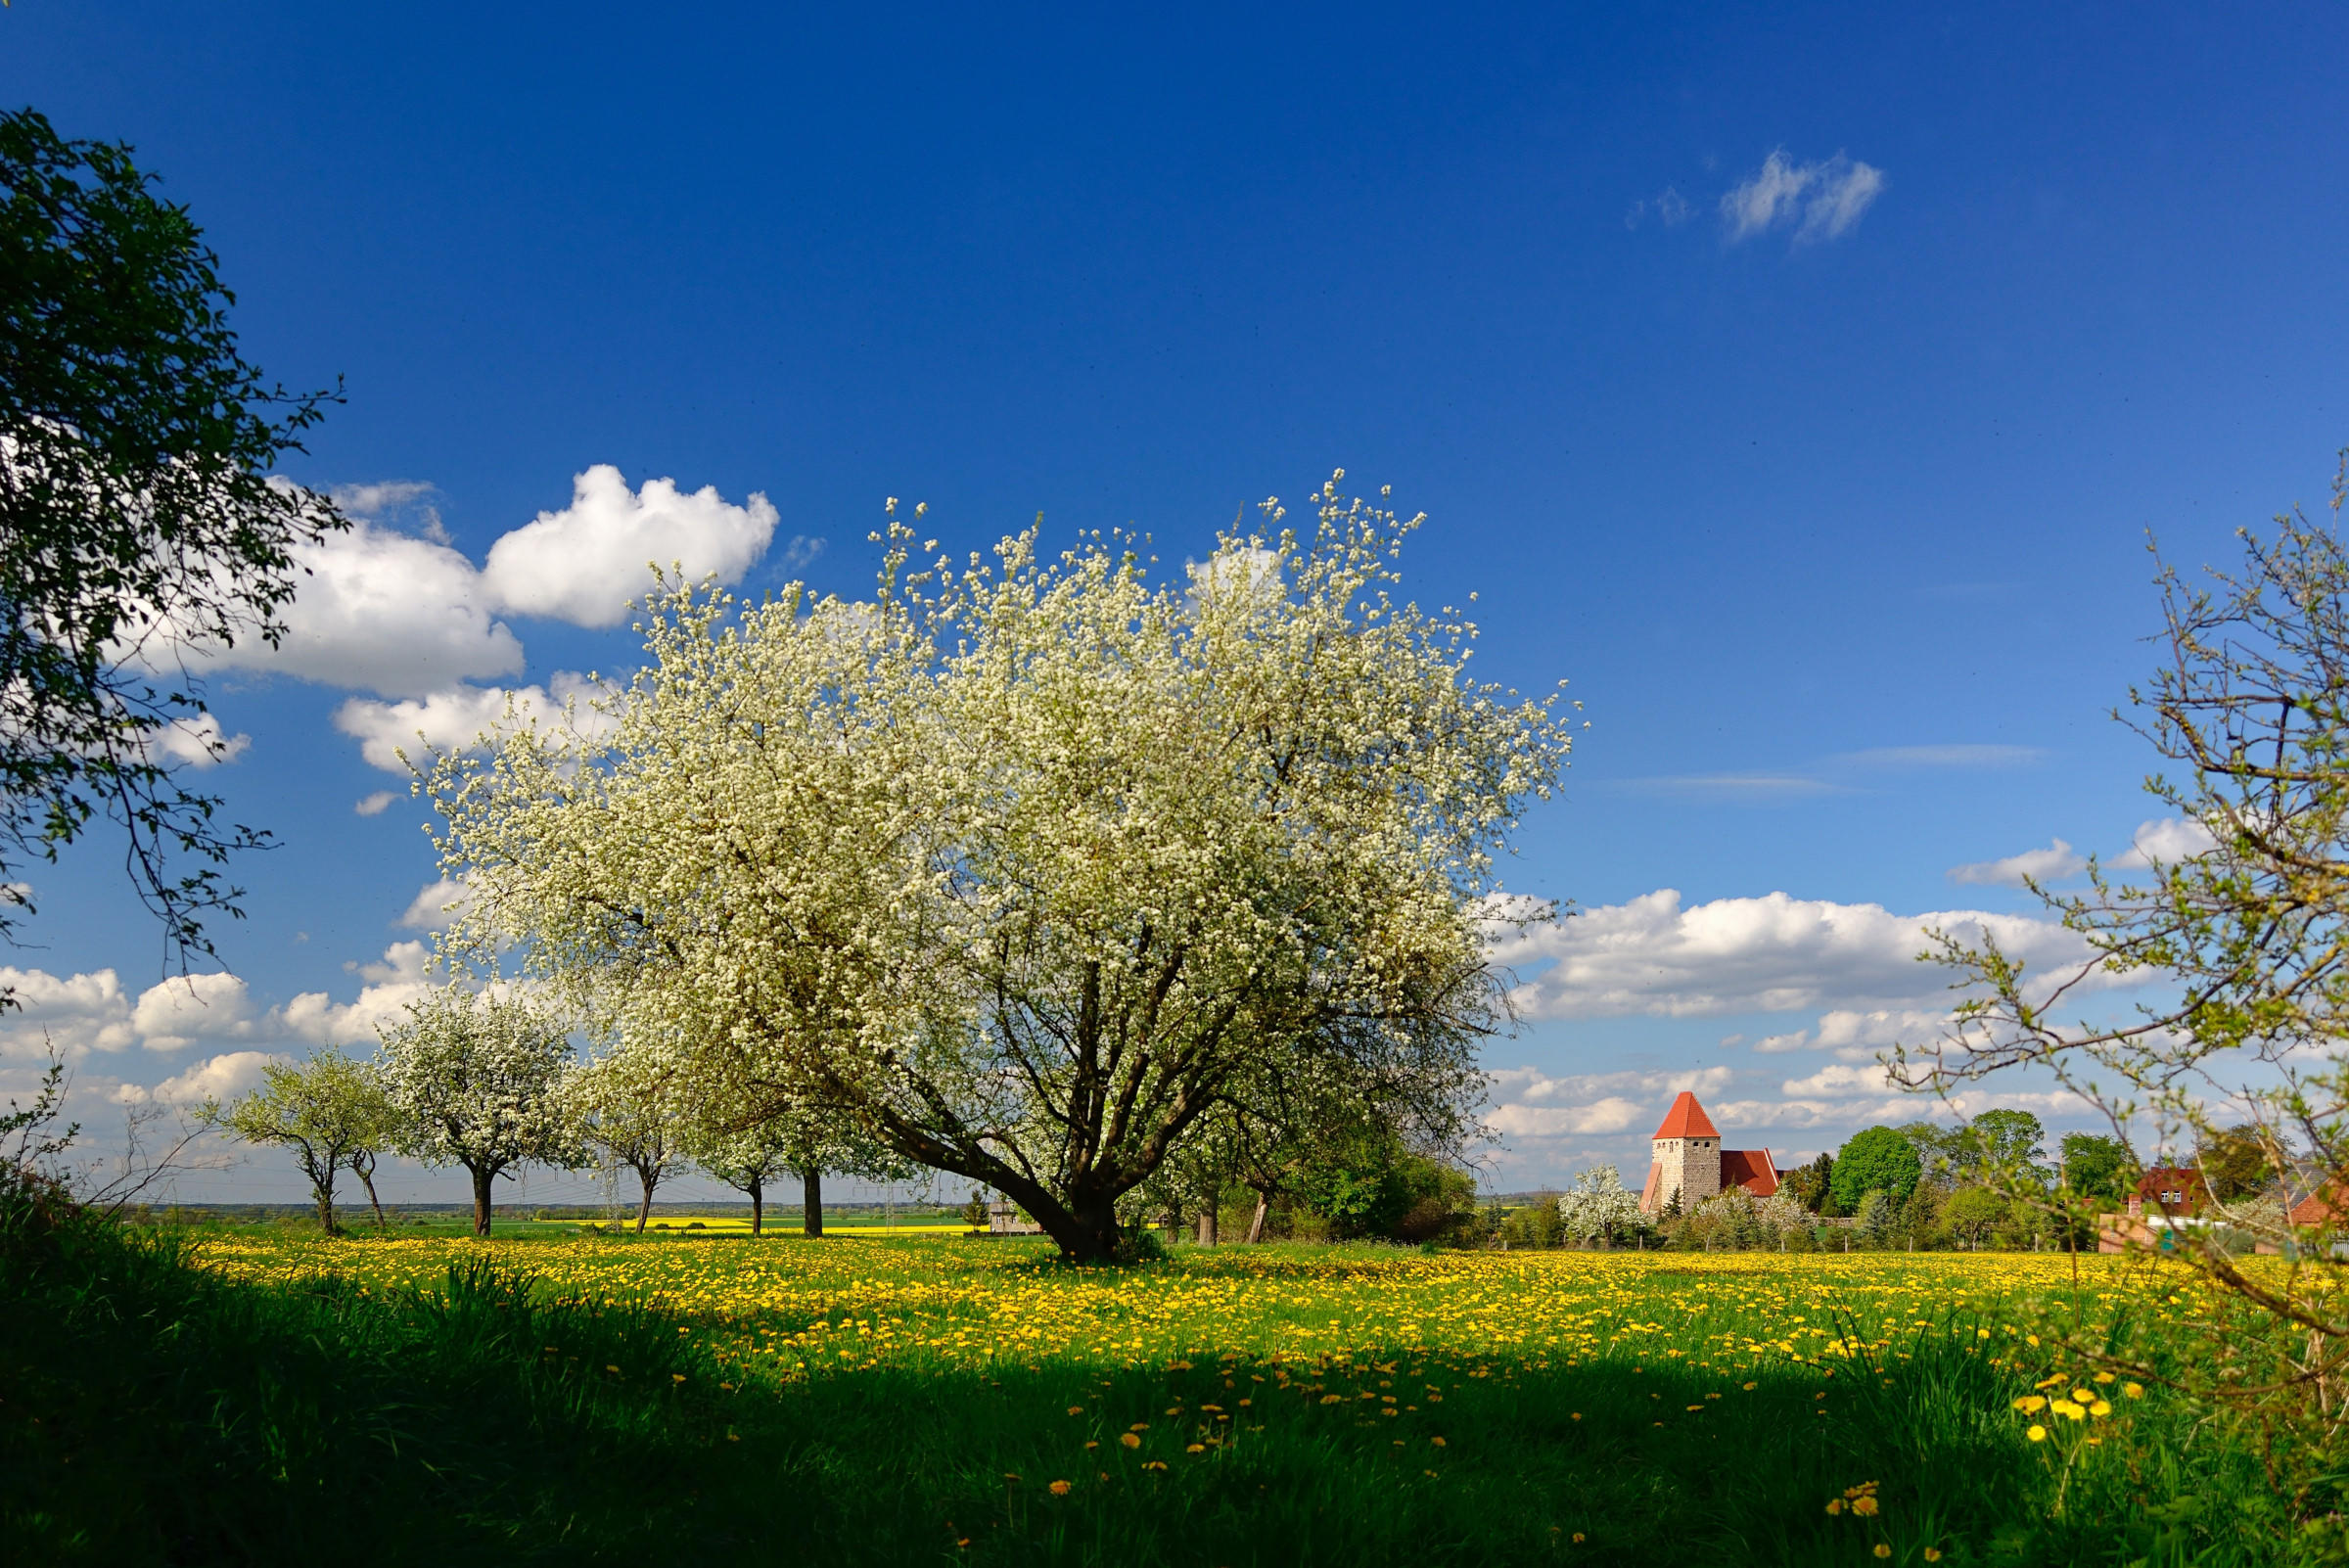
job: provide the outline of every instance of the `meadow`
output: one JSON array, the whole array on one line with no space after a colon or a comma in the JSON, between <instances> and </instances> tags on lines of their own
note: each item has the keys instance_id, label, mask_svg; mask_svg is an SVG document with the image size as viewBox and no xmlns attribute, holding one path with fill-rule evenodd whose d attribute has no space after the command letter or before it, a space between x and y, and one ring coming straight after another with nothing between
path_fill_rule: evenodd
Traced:
<instances>
[{"instance_id":1,"label":"meadow","mask_svg":"<svg viewBox=\"0 0 2349 1568\"><path fill-rule=\"evenodd\" d=\"M10 1279L11 1335L46 1300L48 1348L11 1340L0 1392L10 1539L28 1561L217 1561L372 1542L381 1560L1068 1563L2202 1563L2278 1561L2286 1537L2248 1453L2213 1439L2164 1394L2054 1362L2030 1333L2027 1304L2054 1302L2122 1332L2144 1307L2180 1311L2193 1287L2172 1267L2101 1258L2053 1255L1422 1253L1379 1246L1177 1248L1167 1261L1124 1269L1067 1268L1040 1243L942 1237L622 1236L539 1224L485 1244L441 1237L319 1242L259 1230L77 1241L27 1289Z\"/></svg>"}]
</instances>

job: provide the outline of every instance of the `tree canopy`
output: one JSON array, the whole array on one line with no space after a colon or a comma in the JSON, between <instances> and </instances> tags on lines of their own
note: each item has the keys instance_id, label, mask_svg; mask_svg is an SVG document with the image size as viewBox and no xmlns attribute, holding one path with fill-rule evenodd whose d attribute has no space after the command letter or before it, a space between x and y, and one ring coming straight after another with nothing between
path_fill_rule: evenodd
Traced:
<instances>
[{"instance_id":1,"label":"tree canopy","mask_svg":"<svg viewBox=\"0 0 2349 1568\"><path fill-rule=\"evenodd\" d=\"M1876 1125L1855 1134L1833 1158L1831 1190L1837 1206L1844 1214L1862 1214L1862 1202L1869 1193L1885 1193L1896 1205L1915 1189L1922 1174L1922 1164L1914 1146L1900 1130Z\"/></svg>"},{"instance_id":2,"label":"tree canopy","mask_svg":"<svg viewBox=\"0 0 2349 1568\"><path fill-rule=\"evenodd\" d=\"M213 949L204 922L209 913L237 913L240 891L222 880L226 859L267 836L217 818L218 799L185 788L181 768L218 759L224 744L186 661L204 648L253 636L274 645L299 576L293 548L345 525L326 500L272 477L271 469L319 416L328 394L289 395L240 357L214 257L185 208L158 199L124 146L63 139L38 112L0 113L0 939L16 927L26 898L9 873L29 857L52 859L101 816L126 831L130 876L179 964Z\"/></svg>"},{"instance_id":3,"label":"tree canopy","mask_svg":"<svg viewBox=\"0 0 2349 1568\"><path fill-rule=\"evenodd\" d=\"M263 1084L225 1108L211 1100L199 1109L199 1119L247 1143L279 1145L291 1151L311 1185L322 1228L331 1235L338 1229L334 1201L337 1172L365 1160L396 1141L398 1128L379 1073L371 1066L328 1049L314 1054L304 1063L272 1062L263 1068Z\"/></svg>"},{"instance_id":4,"label":"tree canopy","mask_svg":"<svg viewBox=\"0 0 2349 1568\"><path fill-rule=\"evenodd\" d=\"M476 1234L489 1233L492 1183L514 1166L530 1162L573 1168L583 1159L563 1089L573 1054L566 1031L521 997L477 992L452 982L411 1004L406 1022L383 1032L382 1071L389 1097L402 1124L403 1151L432 1164L463 1166L473 1178Z\"/></svg>"},{"instance_id":5,"label":"tree canopy","mask_svg":"<svg viewBox=\"0 0 2349 1568\"><path fill-rule=\"evenodd\" d=\"M693 1070L769 1085L779 1100L834 1106L896 1155L986 1183L1021 1203L1073 1256L1103 1257L1117 1246L1121 1206L1219 1104L1301 1073L1413 1080L1479 1092L1473 1047L1505 1020L1504 994L1484 954L1496 865L1526 801L1549 793L1570 741L1556 700L1527 701L1467 679L1474 624L1394 602L1392 559L1416 522L1340 494L1331 481L1311 534L1231 535L1186 578L1153 583L1139 542L1096 536L1047 559L1032 530L958 571L943 556L912 572L912 532L893 518L877 594L856 604L792 592L758 608L672 588L647 614L648 666L595 725L516 723L489 758L442 757L431 774L445 864L478 894L453 937L508 951L561 989L664 1009L663 1037Z\"/></svg>"}]
</instances>

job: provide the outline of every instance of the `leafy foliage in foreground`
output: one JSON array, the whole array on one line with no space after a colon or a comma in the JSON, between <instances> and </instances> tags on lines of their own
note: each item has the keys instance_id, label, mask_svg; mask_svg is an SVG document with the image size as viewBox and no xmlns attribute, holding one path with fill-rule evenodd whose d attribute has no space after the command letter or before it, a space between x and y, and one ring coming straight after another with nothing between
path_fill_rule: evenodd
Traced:
<instances>
[{"instance_id":1,"label":"leafy foliage in foreground","mask_svg":"<svg viewBox=\"0 0 2349 1568\"><path fill-rule=\"evenodd\" d=\"M760 1257L825 1279L842 1329L870 1325L870 1288L955 1256L1017 1292L1224 1294L1233 1283L1292 1303L1389 1289L1440 1317L1445 1296L1485 1276L1368 1249L1188 1252L1143 1270L1080 1269L971 1243L772 1242L440 1245L437 1273L385 1282L369 1260L421 1262L399 1243L286 1248L289 1262L347 1258L355 1267L229 1279L171 1243L20 1198L0 1229L0 1554L52 1563L294 1560L306 1550L378 1561L1190 1564L1642 1562L1791 1563L1918 1561L1929 1545L1949 1563L2277 1562L2284 1534L2243 1455L2189 1446L2148 1400L2126 1453L2026 1441L2010 1403L2030 1385L2010 1355L1965 1354L1977 1318L1870 1328L1846 1358L1810 1354L1761 1368L1718 1346L1745 1317L1677 1315L1679 1298L1749 1294L1766 1271L1676 1260L1618 1269L1623 1321L1672 1325L1662 1334L1614 1332L1597 1351L1480 1343L1450 1329L1408 1337L1358 1321L1353 1347L1276 1354L1235 1332L1224 1349L1129 1359L1065 1336L994 1356L809 1357L779 1378L745 1356L744 1332L805 1330L789 1309L737 1317L684 1301L617 1303L529 1268L605 1252L617 1263L711 1267ZM1810 1259L1801 1289L1863 1271ZM1548 1254L1546 1272L1607 1260Z\"/></svg>"}]
</instances>

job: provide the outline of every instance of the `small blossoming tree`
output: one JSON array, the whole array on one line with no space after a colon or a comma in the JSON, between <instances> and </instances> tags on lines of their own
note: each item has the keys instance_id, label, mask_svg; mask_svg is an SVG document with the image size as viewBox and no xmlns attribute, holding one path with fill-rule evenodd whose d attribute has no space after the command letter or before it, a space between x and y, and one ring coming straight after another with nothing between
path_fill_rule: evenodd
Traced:
<instances>
[{"instance_id":1,"label":"small blossoming tree","mask_svg":"<svg viewBox=\"0 0 2349 1568\"><path fill-rule=\"evenodd\" d=\"M641 1186L635 1228L639 1234L646 1228L655 1191L662 1180L688 1169L687 1136L680 1092L671 1072L643 1052L624 1048L570 1072L561 1091L567 1117L581 1141L615 1173L622 1167L635 1175Z\"/></svg>"},{"instance_id":2,"label":"small blossoming tree","mask_svg":"<svg viewBox=\"0 0 2349 1568\"><path fill-rule=\"evenodd\" d=\"M391 1104L401 1121L405 1151L431 1164L463 1166L473 1177L475 1234L489 1234L492 1182L517 1164L535 1163L575 1168L583 1158L560 1090L572 1054L567 1033L522 997L477 992L451 982L411 1005L406 1022L383 1031L380 1064Z\"/></svg>"},{"instance_id":3,"label":"small blossoming tree","mask_svg":"<svg viewBox=\"0 0 2349 1568\"><path fill-rule=\"evenodd\" d=\"M1617 1166L1604 1162L1579 1174L1572 1188L1558 1196L1557 1203L1563 1233L1571 1240L1581 1242L1611 1241L1628 1237L1646 1227L1647 1218L1640 1212L1638 1197L1624 1186Z\"/></svg>"}]
</instances>

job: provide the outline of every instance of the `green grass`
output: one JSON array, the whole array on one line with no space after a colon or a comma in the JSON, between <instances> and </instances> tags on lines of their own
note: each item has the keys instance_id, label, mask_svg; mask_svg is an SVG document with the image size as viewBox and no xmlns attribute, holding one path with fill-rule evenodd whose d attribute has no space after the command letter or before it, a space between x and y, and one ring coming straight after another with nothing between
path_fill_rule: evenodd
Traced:
<instances>
[{"instance_id":1,"label":"green grass","mask_svg":"<svg viewBox=\"0 0 2349 1568\"><path fill-rule=\"evenodd\" d=\"M183 1241L38 1212L20 1202L0 1215L0 1559L31 1563L419 1562L1178 1564L1865 1563L1880 1542L1903 1563L1935 1546L1949 1563L2252 1564L2284 1560L2288 1540L2248 1457L2196 1437L2188 1411L2144 1410L2132 1452L2078 1470L2054 1518L2056 1473L2005 1407L2022 1382L1947 1334L1917 1334L1907 1356L1821 1371L1796 1364L1741 1378L1663 1354L1564 1363L1550 1355L1368 1347L1341 1360L1194 1355L1171 1366L1090 1357L1080 1344L1029 1363L870 1365L774 1384L746 1377L726 1339L651 1302L563 1300L562 1281L531 1273L528 1246L466 1256L420 1283L370 1287L339 1272L241 1283L190 1266ZM1423 1421L1369 1417L1383 1392L1418 1400L1441 1389L1443 1449ZM1864 1481L1878 1482L1881 1515L1826 1514L1823 1502ZM1138 1420L1150 1428L1129 1451L1114 1435ZM1053 1277L1050 1264L1014 1261L1026 1279ZM1209 1254L1158 1268L1218 1268Z\"/></svg>"}]
</instances>

